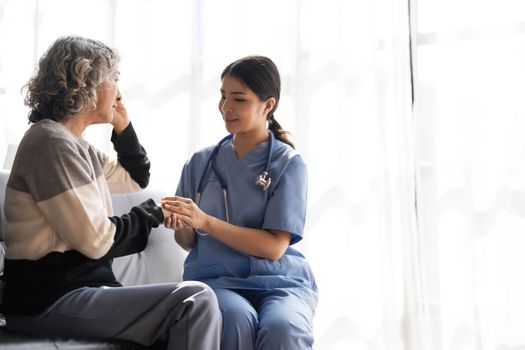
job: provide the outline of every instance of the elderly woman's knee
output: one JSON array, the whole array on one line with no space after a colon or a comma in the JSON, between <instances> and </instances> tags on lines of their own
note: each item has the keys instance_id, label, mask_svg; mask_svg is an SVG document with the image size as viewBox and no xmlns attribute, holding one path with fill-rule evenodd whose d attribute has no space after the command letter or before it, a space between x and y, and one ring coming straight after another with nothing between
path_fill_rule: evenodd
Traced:
<instances>
[{"instance_id":1,"label":"elderly woman's knee","mask_svg":"<svg viewBox=\"0 0 525 350\"><path fill-rule=\"evenodd\" d=\"M176 289L177 293L178 293L186 299L191 298L189 299L198 300L203 303L211 304L211 305L218 309L218 302L214 290L204 283L197 281L185 281L180 283L179 283Z\"/></svg>"}]
</instances>

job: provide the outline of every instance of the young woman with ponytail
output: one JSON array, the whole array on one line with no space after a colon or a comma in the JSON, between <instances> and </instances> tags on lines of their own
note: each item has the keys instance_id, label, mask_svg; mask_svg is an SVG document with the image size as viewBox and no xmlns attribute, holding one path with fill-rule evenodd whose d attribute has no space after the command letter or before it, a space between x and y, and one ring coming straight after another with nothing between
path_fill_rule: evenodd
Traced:
<instances>
[{"instance_id":1,"label":"young woman with ponytail","mask_svg":"<svg viewBox=\"0 0 525 350\"><path fill-rule=\"evenodd\" d=\"M175 230L175 240L190 253L185 262L184 279L202 281L212 287L217 295L223 318L221 349L311 349L313 343L312 322L317 302L317 287L311 270L304 256L291 246L303 238L307 203L307 169L302 157L296 152L287 132L282 129L274 116L280 97L280 77L276 66L268 57L250 56L238 60L227 66L221 74L222 85L219 108L229 135L216 145L195 153L184 167L175 197L162 198L163 208L172 212L163 224Z\"/></svg>"}]
</instances>

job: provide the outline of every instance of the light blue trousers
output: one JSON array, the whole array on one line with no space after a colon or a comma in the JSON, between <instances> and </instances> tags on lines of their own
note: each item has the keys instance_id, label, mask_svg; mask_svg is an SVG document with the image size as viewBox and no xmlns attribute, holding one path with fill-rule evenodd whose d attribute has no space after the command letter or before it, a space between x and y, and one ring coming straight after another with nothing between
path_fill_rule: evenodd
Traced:
<instances>
[{"instance_id":1,"label":"light blue trousers","mask_svg":"<svg viewBox=\"0 0 525 350\"><path fill-rule=\"evenodd\" d=\"M231 290L218 288L214 290L218 299L223 318L223 325L221 339L221 350L228 350L240 349L245 350L305 350L312 349L313 340L312 322L317 302L316 294L306 289L296 288L276 289L265 291Z\"/></svg>"}]
</instances>

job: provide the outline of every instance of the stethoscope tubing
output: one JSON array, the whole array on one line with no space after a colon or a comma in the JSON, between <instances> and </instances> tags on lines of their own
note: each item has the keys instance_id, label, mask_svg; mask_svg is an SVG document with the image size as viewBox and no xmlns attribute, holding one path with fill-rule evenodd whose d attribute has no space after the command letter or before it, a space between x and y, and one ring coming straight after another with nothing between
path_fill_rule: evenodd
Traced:
<instances>
[{"instance_id":1,"label":"stethoscope tubing","mask_svg":"<svg viewBox=\"0 0 525 350\"><path fill-rule=\"evenodd\" d=\"M225 211L226 220L229 224L230 220L228 205L228 199L227 184L215 165L216 156L221 146L225 143L233 138L234 134L230 134L219 141L212 151L206 163L205 167L198 184L197 191L195 199L195 203L200 206L201 195L204 189L204 182L209 169L212 168L216 175L221 186L221 191L223 195L223 199ZM265 168L262 174L257 177L256 184L265 192L271 183L271 178L268 177L269 169L274 147L275 137L272 131L269 131L269 148L267 160ZM208 234L195 230L200 235L205 236Z\"/></svg>"}]
</instances>

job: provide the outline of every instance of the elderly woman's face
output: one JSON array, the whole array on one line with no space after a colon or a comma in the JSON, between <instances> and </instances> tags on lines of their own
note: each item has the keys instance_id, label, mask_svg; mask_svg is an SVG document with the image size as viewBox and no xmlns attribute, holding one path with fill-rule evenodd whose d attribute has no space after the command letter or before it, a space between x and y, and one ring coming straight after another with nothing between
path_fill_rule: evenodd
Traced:
<instances>
[{"instance_id":1,"label":"elderly woman's face","mask_svg":"<svg viewBox=\"0 0 525 350\"><path fill-rule=\"evenodd\" d=\"M116 99L118 91L118 72L116 72L105 82L100 84L96 89L97 93L97 99L96 108L92 111L93 113L94 123L110 123L113 119L113 114L117 105Z\"/></svg>"}]
</instances>

